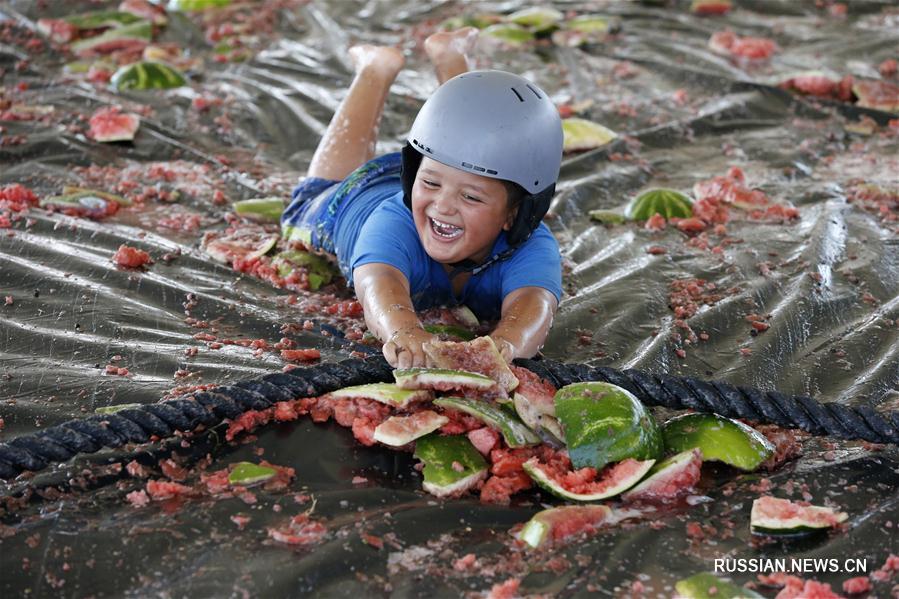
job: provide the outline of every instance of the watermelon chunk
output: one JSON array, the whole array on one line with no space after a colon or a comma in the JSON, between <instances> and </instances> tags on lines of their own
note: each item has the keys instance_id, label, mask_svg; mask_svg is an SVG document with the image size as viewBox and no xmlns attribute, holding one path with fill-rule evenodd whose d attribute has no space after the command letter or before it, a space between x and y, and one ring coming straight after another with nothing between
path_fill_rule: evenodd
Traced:
<instances>
[{"instance_id":1,"label":"watermelon chunk","mask_svg":"<svg viewBox=\"0 0 899 599\"><path fill-rule=\"evenodd\" d=\"M113 106L100 108L92 115L89 121L89 136L99 142L105 142L132 141L140 125L140 118L137 114L121 112L121 108Z\"/></svg>"},{"instance_id":2,"label":"watermelon chunk","mask_svg":"<svg viewBox=\"0 0 899 599\"><path fill-rule=\"evenodd\" d=\"M431 410L423 410L407 416L392 416L376 427L373 438L380 443L394 447L401 447L417 439L435 431L448 422L448 418Z\"/></svg>"}]
</instances>

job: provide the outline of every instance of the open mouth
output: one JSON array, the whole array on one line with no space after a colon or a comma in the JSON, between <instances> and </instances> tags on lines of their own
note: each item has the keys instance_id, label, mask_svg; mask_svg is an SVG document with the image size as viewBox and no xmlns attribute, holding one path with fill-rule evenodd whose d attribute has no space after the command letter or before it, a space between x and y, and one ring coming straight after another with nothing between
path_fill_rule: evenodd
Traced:
<instances>
[{"instance_id":1,"label":"open mouth","mask_svg":"<svg viewBox=\"0 0 899 599\"><path fill-rule=\"evenodd\" d=\"M429 217L429 221L432 231L439 237L445 239L454 239L462 235L464 229Z\"/></svg>"}]
</instances>

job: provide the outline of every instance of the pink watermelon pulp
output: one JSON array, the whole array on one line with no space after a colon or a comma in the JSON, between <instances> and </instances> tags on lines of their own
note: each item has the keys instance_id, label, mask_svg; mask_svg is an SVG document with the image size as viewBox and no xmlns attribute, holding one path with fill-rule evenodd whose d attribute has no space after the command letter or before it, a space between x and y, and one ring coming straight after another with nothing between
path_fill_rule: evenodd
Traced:
<instances>
[{"instance_id":1,"label":"pink watermelon pulp","mask_svg":"<svg viewBox=\"0 0 899 599\"><path fill-rule=\"evenodd\" d=\"M99 142L132 141L140 124L140 119L138 115L130 113L122 113L118 107L105 107L96 111L91 117L89 121L90 128L89 133L90 137Z\"/></svg>"}]
</instances>

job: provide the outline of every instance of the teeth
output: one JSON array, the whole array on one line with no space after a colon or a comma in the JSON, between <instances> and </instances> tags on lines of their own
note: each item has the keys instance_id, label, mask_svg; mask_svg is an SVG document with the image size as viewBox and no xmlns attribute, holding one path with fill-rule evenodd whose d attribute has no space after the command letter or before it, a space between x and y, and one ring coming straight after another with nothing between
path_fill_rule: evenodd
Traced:
<instances>
[{"instance_id":1,"label":"teeth","mask_svg":"<svg viewBox=\"0 0 899 599\"><path fill-rule=\"evenodd\" d=\"M449 239L459 236L463 232L462 228L431 218L430 218L432 229L438 236Z\"/></svg>"}]
</instances>

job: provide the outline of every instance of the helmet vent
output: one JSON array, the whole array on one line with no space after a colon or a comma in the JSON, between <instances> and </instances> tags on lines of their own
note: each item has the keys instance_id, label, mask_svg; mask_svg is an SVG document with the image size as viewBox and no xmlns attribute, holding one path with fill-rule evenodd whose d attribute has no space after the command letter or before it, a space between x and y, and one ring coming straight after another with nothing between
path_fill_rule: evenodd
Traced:
<instances>
[{"instance_id":1,"label":"helmet vent","mask_svg":"<svg viewBox=\"0 0 899 599\"><path fill-rule=\"evenodd\" d=\"M433 153L431 149L430 148L425 146L418 141L418 140L413 138L412 141L413 144L426 151L429 153Z\"/></svg>"},{"instance_id":2,"label":"helmet vent","mask_svg":"<svg viewBox=\"0 0 899 599\"><path fill-rule=\"evenodd\" d=\"M524 102L525 101L521 94L514 88L510 88L516 96L520 102Z\"/></svg>"},{"instance_id":3,"label":"helmet vent","mask_svg":"<svg viewBox=\"0 0 899 599\"><path fill-rule=\"evenodd\" d=\"M530 89L538 99L542 99L542 97L538 91L533 87L529 84L527 84L528 89Z\"/></svg>"},{"instance_id":4,"label":"helmet vent","mask_svg":"<svg viewBox=\"0 0 899 599\"><path fill-rule=\"evenodd\" d=\"M497 175L498 173L497 171L492 169L488 169L484 167L476 165L466 162L462 162L461 165L464 168L478 172L482 172L486 173L490 175Z\"/></svg>"}]
</instances>

